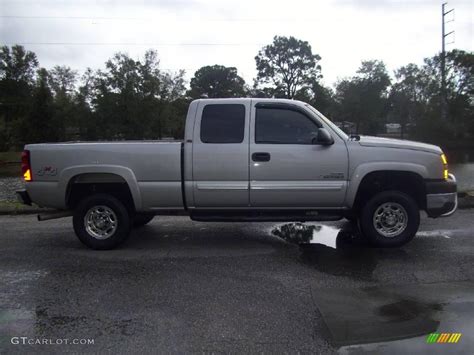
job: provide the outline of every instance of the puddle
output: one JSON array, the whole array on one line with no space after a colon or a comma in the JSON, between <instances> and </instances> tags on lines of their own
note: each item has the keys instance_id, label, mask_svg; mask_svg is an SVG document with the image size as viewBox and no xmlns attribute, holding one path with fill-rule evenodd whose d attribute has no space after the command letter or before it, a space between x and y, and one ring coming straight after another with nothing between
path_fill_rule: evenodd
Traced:
<instances>
[{"instance_id":1,"label":"puddle","mask_svg":"<svg viewBox=\"0 0 474 355\"><path fill-rule=\"evenodd\" d=\"M0 339L1 337L0 343L3 343L4 339L8 338L8 335L13 334L19 334L26 333L34 331L34 312L24 309L0 309Z\"/></svg>"},{"instance_id":2,"label":"puddle","mask_svg":"<svg viewBox=\"0 0 474 355\"><path fill-rule=\"evenodd\" d=\"M457 282L386 285L367 287L358 289L342 288L322 288L316 283L311 288L311 293L328 329L329 341L338 348L340 354L395 354L406 353L410 354L443 353L471 354L474 347L474 339L471 335L474 330L474 284L470 282ZM350 223L333 226L313 224L291 223L278 226L272 230L272 234L300 247L300 261L327 274L349 277L356 280L375 281L374 273L379 263L386 262L391 263L410 261L410 255L402 248L373 248L366 244L354 226ZM432 333L462 333L462 340L455 344L427 344L427 336ZM419 232L424 237L432 236L448 238L452 235L444 232Z\"/></svg>"},{"instance_id":3,"label":"puddle","mask_svg":"<svg viewBox=\"0 0 474 355\"><path fill-rule=\"evenodd\" d=\"M392 303L385 304L376 309L376 314L384 318L388 321L393 322L399 322L411 319L418 315L423 313L427 314L433 311L442 311L442 304L425 304L409 299L402 299L396 301Z\"/></svg>"},{"instance_id":4,"label":"puddle","mask_svg":"<svg viewBox=\"0 0 474 355\"><path fill-rule=\"evenodd\" d=\"M472 335L474 328L474 295L472 282L451 282L453 283L423 284L415 286L401 285L391 287L362 289L358 291L333 290L329 295L320 290L317 301L331 334L331 341L337 346L342 346L339 350L339 354L402 354L444 354L448 353L459 354L471 354L474 347L474 339ZM433 333L462 333L459 343L427 343L427 336Z\"/></svg>"},{"instance_id":5,"label":"puddle","mask_svg":"<svg viewBox=\"0 0 474 355\"><path fill-rule=\"evenodd\" d=\"M272 230L272 234L300 247L300 260L304 263L317 269L322 272L338 276L346 276L363 280L371 279L373 273L377 266L378 258L387 254L405 254L400 250L383 250L371 248L359 234L354 225L350 223L346 223L339 227L323 225L318 225L298 223L289 223L277 227Z\"/></svg>"}]
</instances>

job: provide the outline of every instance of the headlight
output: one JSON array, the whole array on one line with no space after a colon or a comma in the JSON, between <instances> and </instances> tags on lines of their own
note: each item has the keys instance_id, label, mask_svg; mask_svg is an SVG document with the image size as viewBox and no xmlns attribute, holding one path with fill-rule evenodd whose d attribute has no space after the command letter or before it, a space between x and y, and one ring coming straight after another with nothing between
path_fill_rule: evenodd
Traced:
<instances>
[{"instance_id":1,"label":"headlight","mask_svg":"<svg viewBox=\"0 0 474 355\"><path fill-rule=\"evenodd\" d=\"M448 168L448 164L447 159L445 153L441 154L441 159L443 166L443 176L447 181L449 173Z\"/></svg>"}]
</instances>

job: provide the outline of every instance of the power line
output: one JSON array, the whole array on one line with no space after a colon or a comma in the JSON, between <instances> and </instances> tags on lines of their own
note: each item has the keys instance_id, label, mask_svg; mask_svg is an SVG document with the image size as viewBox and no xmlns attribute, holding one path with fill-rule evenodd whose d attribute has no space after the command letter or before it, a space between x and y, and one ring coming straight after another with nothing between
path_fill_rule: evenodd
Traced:
<instances>
[{"instance_id":1,"label":"power line","mask_svg":"<svg viewBox=\"0 0 474 355\"><path fill-rule=\"evenodd\" d=\"M84 20L143 20L146 18L123 17L107 17L85 16L40 16L18 15L0 15L0 18L13 19L61 19Z\"/></svg>"},{"instance_id":2,"label":"power line","mask_svg":"<svg viewBox=\"0 0 474 355\"><path fill-rule=\"evenodd\" d=\"M118 17L96 16L46 16L24 15L0 15L0 18L9 19L40 19L59 20L96 20L119 21L125 20L128 21L146 21L157 22L157 18L137 17ZM315 18L206 18L188 18L174 19L160 19L159 21L173 22L184 21L197 21L201 22L205 21L214 22L313 22L319 20Z\"/></svg>"},{"instance_id":3,"label":"power line","mask_svg":"<svg viewBox=\"0 0 474 355\"><path fill-rule=\"evenodd\" d=\"M144 42L140 43L130 42L11 42L7 43L4 43L4 45L21 45L25 46L30 45L53 46L60 45L69 46L262 46L265 44L259 43L162 43Z\"/></svg>"}]
</instances>

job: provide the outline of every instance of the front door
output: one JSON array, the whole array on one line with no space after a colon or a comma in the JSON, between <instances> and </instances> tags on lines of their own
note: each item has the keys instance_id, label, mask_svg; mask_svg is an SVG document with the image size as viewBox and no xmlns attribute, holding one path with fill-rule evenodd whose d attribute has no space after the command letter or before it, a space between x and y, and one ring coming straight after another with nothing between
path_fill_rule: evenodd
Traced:
<instances>
[{"instance_id":1,"label":"front door","mask_svg":"<svg viewBox=\"0 0 474 355\"><path fill-rule=\"evenodd\" d=\"M249 132L250 100L233 100L202 100L199 104L197 111L193 137L193 176L194 184L193 189L195 206L203 208L224 207L249 207L249 164L248 160L249 148Z\"/></svg>"},{"instance_id":2,"label":"front door","mask_svg":"<svg viewBox=\"0 0 474 355\"><path fill-rule=\"evenodd\" d=\"M250 164L250 203L252 207L291 208L303 207L310 208L323 208L340 207L344 200L347 182L348 159L346 146L343 140L332 131L330 132L336 142L332 145L326 146L312 144L319 128L325 126L315 115L306 110L301 106L290 104L273 104L266 102L252 106L251 140L249 156Z\"/></svg>"}]
</instances>

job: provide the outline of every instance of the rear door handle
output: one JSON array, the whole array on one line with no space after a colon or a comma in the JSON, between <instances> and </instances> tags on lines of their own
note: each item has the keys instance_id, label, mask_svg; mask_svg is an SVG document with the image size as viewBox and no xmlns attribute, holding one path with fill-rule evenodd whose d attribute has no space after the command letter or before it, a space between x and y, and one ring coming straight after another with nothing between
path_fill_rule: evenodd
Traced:
<instances>
[{"instance_id":1,"label":"rear door handle","mask_svg":"<svg viewBox=\"0 0 474 355\"><path fill-rule=\"evenodd\" d=\"M256 152L252 154L252 160L256 162L265 162L270 161L271 156L270 153L264 152Z\"/></svg>"}]
</instances>

